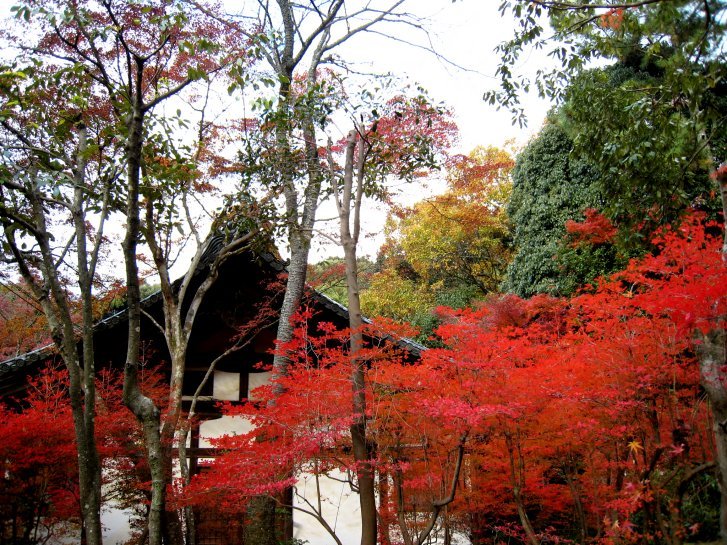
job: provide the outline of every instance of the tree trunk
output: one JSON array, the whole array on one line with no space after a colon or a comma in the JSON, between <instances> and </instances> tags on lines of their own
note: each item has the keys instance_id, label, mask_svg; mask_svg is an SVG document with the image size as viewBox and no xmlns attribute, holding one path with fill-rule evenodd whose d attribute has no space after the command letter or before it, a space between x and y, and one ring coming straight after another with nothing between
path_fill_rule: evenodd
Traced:
<instances>
[{"instance_id":1,"label":"tree trunk","mask_svg":"<svg viewBox=\"0 0 727 545\"><path fill-rule=\"evenodd\" d=\"M73 222L78 238L79 287L82 301L82 347L83 367L81 364L67 292L61 285L50 243L52 237L48 231L45 208L36 193L31 192L27 194L31 206L35 237L41 257L39 263L43 281L41 285L18 249L13 231L5 227L6 239L17 262L22 276L32 289L47 318L52 339L59 351L69 374L69 393L76 443L79 474L80 511L83 524L82 538L90 545L100 545L102 541L100 517L100 496L101 476L100 463L95 441L95 401L94 358L92 333L93 329L91 277L86 259L85 245L86 241L85 219L82 206L83 198L82 186L85 167L85 129L81 125L79 132L78 158L75 168L73 215Z\"/></svg>"},{"instance_id":2,"label":"tree trunk","mask_svg":"<svg viewBox=\"0 0 727 545\"><path fill-rule=\"evenodd\" d=\"M540 542L529 519L521 493L522 492L524 464L520 451L519 438L516 445L511 434L507 433L505 437L509 457L510 467L510 476L513 494L521 524L528 540L531 545L540 545Z\"/></svg>"},{"instance_id":3,"label":"tree trunk","mask_svg":"<svg viewBox=\"0 0 727 545\"><path fill-rule=\"evenodd\" d=\"M570 474L568 470L564 470L564 475L573 499L576 518L578 525L581 543L585 543L588 533L587 526L587 522L578 484L577 478Z\"/></svg>"},{"instance_id":4,"label":"tree trunk","mask_svg":"<svg viewBox=\"0 0 727 545\"><path fill-rule=\"evenodd\" d=\"M83 429L84 442L77 440L79 451L79 478L84 484L80 487L82 512L87 543L91 545L102 544L102 532L100 520L101 500L101 466L95 436L96 396L95 383L95 367L93 325L93 263L89 266L86 242L88 237L85 212L83 206L85 198L84 186L86 162L86 127L79 124L79 142L74 180L74 197L72 211L73 221L76 233L78 270L82 307L82 351L83 365L81 369L84 396L82 409L84 422Z\"/></svg>"},{"instance_id":5,"label":"tree trunk","mask_svg":"<svg viewBox=\"0 0 727 545\"><path fill-rule=\"evenodd\" d=\"M701 383L707 393L710 400L713 415L716 452L717 475L721 493L720 522L720 531L722 542L727 544L727 386L724 369L727 364L725 343L727 339L724 328L720 328L701 336L701 342L698 346L700 358Z\"/></svg>"},{"instance_id":6,"label":"tree trunk","mask_svg":"<svg viewBox=\"0 0 727 545\"><path fill-rule=\"evenodd\" d=\"M306 157L308 161L308 179L301 210L298 201L299 195L296 189L292 170L291 143L293 139L291 119L290 85L293 80L293 71L298 61L293 58L296 31L291 3L286 0L280 0L279 6L284 28L285 44L277 70L280 79L278 115L276 131L280 171L288 225L287 229L290 254L284 297L280 309L276 340L278 346L293 340L293 329L292 318L298 310L305 290L309 254L321 187L321 178L317 163L317 149L315 145L315 131L311 132L312 125L306 119ZM262 545L275 542L275 500L261 497L249 511L250 525L257 528L255 534L261 534L264 525L268 525L267 535L259 537L260 541L253 542ZM284 352L276 350L273 361L273 375L286 376L290 360ZM292 511L285 515L290 519L283 524L292 527ZM310 148L316 148L315 162L311 162ZM276 394L282 393L276 384ZM255 516L260 519L252 522Z\"/></svg>"},{"instance_id":7,"label":"tree trunk","mask_svg":"<svg viewBox=\"0 0 727 545\"><path fill-rule=\"evenodd\" d=\"M291 254L287 274L285 294L281 306L277 331L276 341L279 345L290 341L293 337L293 325L291 321L298 309L304 292L307 270L308 258L310 246L310 236L303 233L298 228L292 227L289 236L289 241ZM282 351L276 351L273 364L274 373L278 376L286 376L289 364L289 358Z\"/></svg>"},{"instance_id":8,"label":"tree trunk","mask_svg":"<svg viewBox=\"0 0 727 545\"><path fill-rule=\"evenodd\" d=\"M711 405L713 415L716 452L717 475L721 494L720 519L720 532L722 544L727 545L727 374L725 370L727 351L725 345L727 341L727 336L723 325L706 334L697 333L700 342L697 347L700 360L700 375L701 383L708 395ZM727 162L723 162L713 173L718 186L721 199L724 225L722 255L723 265L727 266Z\"/></svg>"},{"instance_id":9,"label":"tree trunk","mask_svg":"<svg viewBox=\"0 0 727 545\"><path fill-rule=\"evenodd\" d=\"M353 422L350 428L359 492L361 519L361 545L376 545L377 535L377 518L375 484L375 472L371 463L372 454L366 431L366 362L359 356L363 346L362 337L363 322L361 314L357 266L357 245L360 228L360 207L362 195L364 147L364 142L360 140L358 160L355 159L356 144L358 139L358 134L356 130L349 132L347 141L342 196L340 196L334 179L334 193L340 221L340 239L344 250L350 335L350 352ZM354 177L355 171L357 175L356 193L353 197ZM352 198L354 211L351 218L351 204Z\"/></svg>"},{"instance_id":10,"label":"tree trunk","mask_svg":"<svg viewBox=\"0 0 727 545\"><path fill-rule=\"evenodd\" d=\"M348 287L349 321L351 332L350 343L353 422L350 429L354 458L356 463L362 526L361 545L376 545L377 535L377 517L375 489L375 472L371 464L372 452L367 438L366 411L366 396L365 361L359 357L362 346L362 338L361 329L363 325L360 308L355 244L344 244L346 274Z\"/></svg>"},{"instance_id":11,"label":"tree trunk","mask_svg":"<svg viewBox=\"0 0 727 545\"><path fill-rule=\"evenodd\" d=\"M520 493L521 489L518 485L513 488L513 494L521 524L529 542L532 545L540 545L540 542L536 535L528 516Z\"/></svg>"},{"instance_id":12,"label":"tree trunk","mask_svg":"<svg viewBox=\"0 0 727 545\"><path fill-rule=\"evenodd\" d=\"M128 340L124 375L123 401L142 424L143 429L151 478L151 500L147 524L150 545L162 545L163 515L165 508L166 479L162 457L162 448L160 432L160 412L151 399L142 394L138 378L141 326L140 292L136 251L140 230L139 205L139 192L144 113L142 103L143 62L137 62L136 97L129 123L129 134L127 144L127 227L123 246L126 271L128 318Z\"/></svg>"},{"instance_id":13,"label":"tree trunk","mask_svg":"<svg viewBox=\"0 0 727 545\"><path fill-rule=\"evenodd\" d=\"M380 508L379 520L379 540L381 545L391 545L391 525L389 504L390 500L390 490L389 475L380 471L378 475L378 483Z\"/></svg>"},{"instance_id":14,"label":"tree trunk","mask_svg":"<svg viewBox=\"0 0 727 545\"><path fill-rule=\"evenodd\" d=\"M171 483L173 479L173 472L174 454L173 445L181 413L182 387L186 356L186 339L180 339L175 336L176 342L172 343L171 360L171 373L168 409L161 427L160 438L164 479L166 483ZM166 542L170 545L184 545L183 529L178 511L165 509L163 523ZM180 458L177 462L181 465L186 465L186 461ZM177 333L181 332L181 326Z\"/></svg>"}]
</instances>

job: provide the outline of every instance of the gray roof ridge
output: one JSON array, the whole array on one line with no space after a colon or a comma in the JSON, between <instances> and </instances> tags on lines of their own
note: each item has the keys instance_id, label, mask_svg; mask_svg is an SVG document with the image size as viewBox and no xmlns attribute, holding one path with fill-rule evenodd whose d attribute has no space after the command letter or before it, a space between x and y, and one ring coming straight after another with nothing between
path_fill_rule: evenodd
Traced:
<instances>
[{"instance_id":1,"label":"gray roof ridge","mask_svg":"<svg viewBox=\"0 0 727 545\"><path fill-rule=\"evenodd\" d=\"M17 366L22 367L45 357L53 355L56 351L56 347L54 343L49 343L29 351L4 360L0 361L0 376L10 371L4 367L8 366ZM127 316L125 306L104 316L95 322L93 326L94 331L113 325ZM141 305L145 307L157 301L161 295L161 290L158 290L141 300Z\"/></svg>"},{"instance_id":2,"label":"gray roof ridge","mask_svg":"<svg viewBox=\"0 0 727 545\"><path fill-rule=\"evenodd\" d=\"M13 371L13 367L21 368L45 357L52 355L57 350L53 342L25 353L0 361L0 376ZM315 297L325 306L343 317L348 319L348 308L329 296L307 285ZM104 316L93 324L94 331L114 325L126 317L126 306ZM259 256L274 269L281 272L287 269L287 263L269 252L255 252L255 255ZM388 336L396 341L418 352L425 351L427 347L409 338ZM160 288L141 300L141 305L146 308L161 298ZM372 323L368 317L362 317L366 323Z\"/></svg>"}]
</instances>

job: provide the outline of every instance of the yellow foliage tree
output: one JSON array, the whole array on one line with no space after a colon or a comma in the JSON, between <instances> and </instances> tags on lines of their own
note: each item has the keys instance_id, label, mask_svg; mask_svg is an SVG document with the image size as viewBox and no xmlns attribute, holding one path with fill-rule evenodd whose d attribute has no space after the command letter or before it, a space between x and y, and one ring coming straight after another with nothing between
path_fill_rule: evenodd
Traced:
<instances>
[{"instance_id":1,"label":"yellow foliage tree","mask_svg":"<svg viewBox=\"0 0 727 545\"><path fill-rule=\"evenodd\" d=\"M498 290L505 270L511 258L511 235L505 209L511 190L510 174L515 162L509 152L493 147L477 147L467 156L458 156L453 159L447 174L448 189L442 194L420 202L390 218L388 242L381 254L382 271L374 275L370 288L363 296L364 309L369 314L379 314L410 321L416 314L428 313L438 304L460 306Z\"/></svg>"}]
</instances>

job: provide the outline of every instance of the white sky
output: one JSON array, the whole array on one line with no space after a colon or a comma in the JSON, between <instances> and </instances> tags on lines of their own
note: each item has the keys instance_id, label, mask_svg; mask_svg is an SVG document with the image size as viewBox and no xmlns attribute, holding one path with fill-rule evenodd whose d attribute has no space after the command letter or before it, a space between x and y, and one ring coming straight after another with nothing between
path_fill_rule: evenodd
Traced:
<instances>
[{"instance_id":1,"label":"white sky","mask_svg":"<svg viewBox=\"0 0 727 545\"><path fill-rule=\"evenodd\" d=\"M514 21L500 18L497 8L500 2L495 0L409 0L406 6L409 11L427 20L433 48L443 57L467 70L460 69L438 58L430 52L370 34L360 34L338 50L338 54L362 72L392 73L422 85L435 101L440 101L453 109L460 131L460 142L455 152L466 153L478 145L502 146L511 138L521 147L539 129L550 105L534 96L525 97L524 104L530 124L525 130L511 124L511 115L505 111L499 111L482 100L483 93L497 85L495 74L498 62L494 49L498 44L512 35ZM359 253L373 257L383 240L382 230L386 214L382 207L370 204L364 215L364 234ZM442 186L435 179L428 187L414 186L402 187L401 201L410 204L431 195L434 188ZM319 236L312 255L312 261L340 253L336 246ZM523 56L523 61L515 70L532 74L545 59L541 52ZM399 27L381 28L402 39L421 43L423 38ZM255 4L254 0L223 0L232 13L243 6ZM0 15L8 13L15 0L0 0ZM333 207L323 205L318 218L331 218L334 214ZM335 225L322 223L321 230L336 232ZM350 127L340 126L340 132L344 134Z\"/></svg>"},{"instance_id":2,"label":"white sky","mask_svg":"<svg viewBox=\"0 0 727 545\"><path fill-rule=\"evenodd\" d=\"M433 47L442 57L467 70L462 70L435 57L432 53L376 36L367 35L352 41L340 50L341 56L351 61L363 71L391 72L400 76L407 76L427 89L434 100L443 102L454 110L455 118L460 130L460 142L455 152L466 153L478 145L502 146L511 138L517 146L523 146L540 128L550 104L534 95L525 97L523 103L530 124L524 129L511 125L511 113L494 108L482 100L483 93L498 86L495 74L499 60L494 50L498 44L512 36L514 21L501 18L497 8L500 2L495 0L411 0L408 10L428 19ZM364 235L360 244L359 254L374 257L384 238L382 231L386 214L382 207L369 203L365 216ZM429 196L439 184L435 181L428 187L402 187L401 201L410 204ZM522 56L523 61L515 70L525 73L535 73L540 64L548 61L541 51ZM319 238L314 248L313 262L331 255L341 255L340 251L324 239ZM334 216L333 206L322 206L319 218ZM412 40L417 38L407 33L400 37Z\"/></svg>"},{"instance_id":3,"label":"white sky","mask_svg":"<svg viewBox=\"0 0 727 545\"><path fill-rule=\"evenodd\" d=\"M428 52L373 36L367 36L341 50L345 58L354 59L362 66L368 65L377 70L408 76L428 89L434 99L443 101L454 109L462 136L461 151L467 152L477 145L501 145L511 137L523 143L538 129L549 107L547 103L534 97L528 97L525 104L531 128L524 130L512 126L510 113L497 110L482 100L483 92L497 86L495 72L499 61L494 49L498 44L512 36L513 21L501 18L497 8L500 2L496 0L416 0L409 3L409 9L418 15L427 17L434 49L445 58L469 71L461 70L438 59ZM532 73L537 69L536 63L543 62L543 54L533 54L515 69Z\"/></svg>"}]
</instances>

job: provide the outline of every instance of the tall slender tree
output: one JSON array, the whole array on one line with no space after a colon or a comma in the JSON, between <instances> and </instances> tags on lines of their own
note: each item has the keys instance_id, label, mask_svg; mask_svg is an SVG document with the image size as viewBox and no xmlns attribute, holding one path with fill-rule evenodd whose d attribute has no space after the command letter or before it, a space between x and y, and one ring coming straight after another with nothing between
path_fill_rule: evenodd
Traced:
<instances>
[{"instance_id":1,"label":"tall slender tree","mask_svg":"<svg viewBox=\"0 0 727 545\"><path fill-rule=\"evenodd\" d=\"M111 202L126 214L126 225L123 251L126 268L128 319L128 339L123 400L143 424L152 484L148 525L150 544L161 544L163 532L172 543L181 543L181 529L174 516L165 513L166 490L172 476L169 446L163 444L160 432L160 409L140 390L138 374L140 355L141 316L137 248L140 237L140 196L144 190L142 176L144 141L149 131L148 119L155 108L196 81L234 60L233 56L217 57L220 45L214 36L214 26L208 17L189 11L184 4L151 1L136 3L117 2L109 0L81 4L63 0L44 2L29 0L20 3L15 9L23 30L34 24L37 31L15 37L30 62L58 66L83 78L84 86L75 100L83 105L79 110L101 111L106 114L108 125L102 133L117 143L121 143L117 162L120 170L113 178L115 193ZM84 344L92 343L90 304L92 277L85 276L96 266L96 253L90 267L86 263L84 201L82 178L86 166L82 163L75 170L77 192L74 198L78 211L74 215L82 293L90 300L84 307ZM88 429L93 422L93 356L90 350L84 352L84 371L87 377ZM63 338L67 344L65 351L75 350L74 334L69 320ZM89 148L82 137L78 145L78 161L85 161ZM99 474L98 464L91 460L79 465ZM99 505L96 500L87 504L98 520ZM43 238L53 240L44 224L38 234ZM94 522L97 536L89 543L100 543L100 524ZM85 128L79 125L79 135L85 135ZM93 433L87 433L87 440L92 442Z\"/></svg>"},{"instance_id":2,"label":"tall slender tree","mask_svg":"<svg viewBox=\"0 0 727 545\"><path fill-rule=\"evenodd\" d=\"M355 462L361 514L361 544L375 545L378 538L378 517L376 503L375 469L374 465L375 445L367 433L367 362L363 349L363 320L361 309L357 253L361 229L361 208L365 195L381 191L380 184L390 175L410 180L425 167L434 168L442 151L439 147L448 144L447 139L435 138L452 126L440 110L430 105L422 96L410 100L400 97L389 101L387 111L377 114L368 128L358 124L348 134L345 141L342 173L336 168L330 139L328 145L328 162L331 187L339 219L339 242L344 251L350 336L349 342L350 378L352 393L352 422L350 428L353 455ZM433 515L432 524L416 544L422 543L434 525L439 511ZM401 137L406 137L410 144L406 146ZM437 506L441 508L452 500L451 499Z\"/></svg>"},{"instance_id":3,"label":"tall slender tree","mask_svg":"<svg viewBox=\"0 0 727 545\"><path fill-rule=\"evenodd\" d=\"M335 52L356 36L368 33L380 33L383 25L407 25L419 31L423 29L416 17L403 9L407 0L380 0L351 7L342 0L328 0L318 3L304 4L281 0L271 3L260 0L256 17L259 31L253 36L271 70L275 96L264 99L259 103L264 112L264 127L269 127L272 152L263 154L273 158L273 169L264 169L265 176L257 180L282 197L282 223L288 245L289 257L285 294L281 306L277 332L277 343L282 346L292 339L293 331L292 318L297 311L305 288L308 261L318 208L326 176L325 161L321 160L319 150L324 144L319 137L339 99L329 82L322 81L320 74L326 64L339 64ZM247 539L251 544L269 545L275 542L270 530L274 525L273 502L268 502L266 507L252 506L261 516L252 516L253 523L248 526ZM277 375L285 375L291 361L283 350L274 355L273 372Z\"/></svg>"},{"instance_id":4,"label":"tall slender tree","mask_svg":"<svg viewBox=\"0 0 727 545\"><path fill-rule=\"evenodd\" d=\"M3 68L1 130L3 147L0 217L4 233L3 260L21 276L46 317L51 337L64 362L70 377L69 393L77 447L79 486L85 540L90 544L101 544L100 504L101 470L95 439L95 370L93 336L93 302L99 277L97 272L104 236L104 227L119 197L118 185L120 149L106 129L109 119L108 110L97 107L91 78L76 66L46 67L26 58Z\"/></svg>"}]
</instances>

